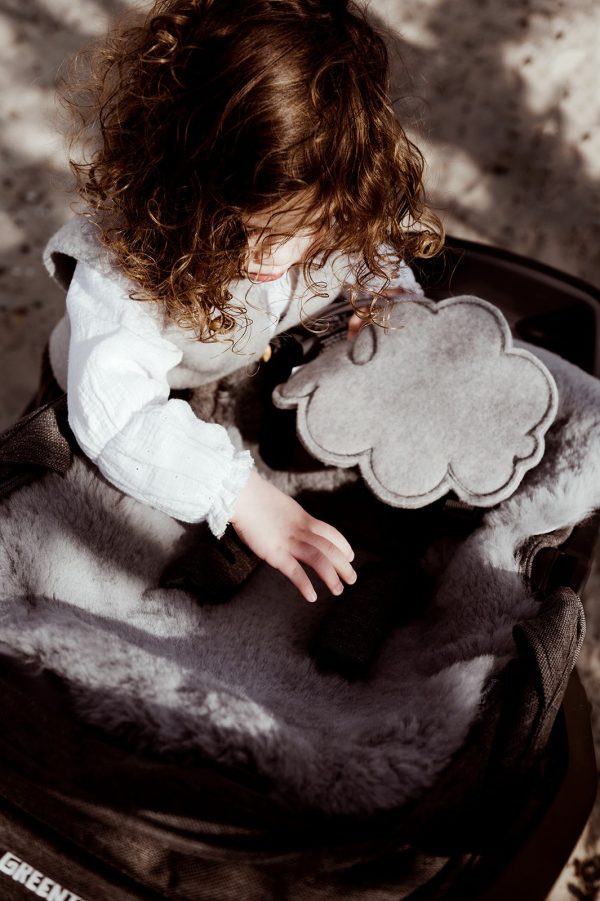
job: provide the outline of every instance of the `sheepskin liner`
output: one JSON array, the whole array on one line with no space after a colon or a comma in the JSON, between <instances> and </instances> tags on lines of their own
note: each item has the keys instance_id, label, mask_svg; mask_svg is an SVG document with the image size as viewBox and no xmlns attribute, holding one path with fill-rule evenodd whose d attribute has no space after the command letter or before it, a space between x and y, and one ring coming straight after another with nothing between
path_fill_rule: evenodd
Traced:
<instances>
[{"instance_id":1,"label":"sheepskin liner","mask_svg":"<svg viewBox=\"0 0 600 901\"><path fill-rule=\"evenodd\" d=\"M525 538L576 524L600 505L600 383L554 355L535 349L557 380L560 401L557 419L546 435L546 454L510 498L483 514L482 523L461 544L431 544L422 562L437 579L434 598L421 615L392 631L368 679L350 683L337 674L321 675L306 651L308 638L329 599L321 586L319 602L309 606L280 575L262 564L233 600L221 606L204 606L187 593L158 588L159 573L194 537L194 529L118 493L83 459L76 459L65 476L51 474L12 495L0 505L0 637L21 657L60 675L69 683L73 706L81 719L139 749L194 760L194 754L270 777L287 804L337 814L368 814L398 806L424 793L468 736L490 681L514 654L512 625L535 615L539 607L518 573L517 556ZM371 498L354 471L330 469L306 473L276 473L261 469L289 491L334 499ZM240 383L221 383L213 398L196 397L197 409L212 405L215 415L228 410L249 423L251 406ZM390 542L390 516L403 514L372 499L367 521L357 505L355 520L367 535L383 525ZM406 603L401 565L398 571L397 604Z\"/></svg>"},{"instance_id":2,"label":"sheepskin liner","mask_svg":"<svg viewBox=\"0 0 600 901\"><path fill-rule=\"evenodd\" d=\"M514 347L509 326L498 307L475 296L459 296L436 302L420 297L405 297L390 313L388 334L373 326L363 328L354 341L335 344L302 368L274 392L274 403L283 408L297 408L297 432L309 452L322 462L344 467L359 464L362 476L379 498L390 505L419 509L453 490L460 499L475 506L491 507L511 495L527 471L537 465L544 452L544 435L557 413L557 388L548 370L534 355ZM352 402L339 403L346 395Z\"/></svg>"}]
</instances>

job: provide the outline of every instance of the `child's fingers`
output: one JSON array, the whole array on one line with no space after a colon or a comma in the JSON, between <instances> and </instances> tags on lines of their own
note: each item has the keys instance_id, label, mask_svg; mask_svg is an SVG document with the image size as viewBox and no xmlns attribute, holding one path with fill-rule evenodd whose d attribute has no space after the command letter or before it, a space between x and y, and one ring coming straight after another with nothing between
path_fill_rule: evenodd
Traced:
<instances>
[{"instance_id":1,"label":"child's fingers","mask_svg":"<svg viewBox=\"0 0 600 901\"><path fill-rule=\"evenodd\" d=\"M303 568L295 557L291 555L276 562L270 563L273 567L281 572L301 593L305 600L312 603L317 600L317 594L308 576Z\"/></svg>"},{"instance_id":2,"label":"child's fingers","mask_svg":"<svg viewBox=\"0 0 600 901\"><path fill-rule=\"evenodd\" d=\"M332 566L339 577L349 584L353 584L356 580L357 574L346 556L335 543L312 531L310 531L298 536L300 540L311 548L311 553L322 556L327 562L327 564ZM312 566L312 561L304 558L304 562L308 562Z\"/></svg>"},{"instance_id":3,"label":"child's fingers","mask_svg":"<svg viewBox=\"0 0 600 901\"><path fill-rule=\"evenodd\" d=\"M354 552L351 546L344 536L333 526L323 521L313 519L310 525L310 531L321 536L335 545L342 553L348 562L354 560Z\"/></svg>"},{"instance_id":4,"label":"child's fingers","mask_svg":"<svg viewBox=\"0 0 600 901\"><path fill-rule=\"evenodd\" d=\"M351 339L359 332L361 328L365 323L365 319L360 317L354 312L350 317L348 321L347 330L347 337Z\"/></svg>"},{"instance_id":5,"label":"child's fingers","mask_svg":"<svg viewBox=\"0 0 600 901\"><path fill-rule=\"evenodd\" d=\"M407 294L411 294L410 288L399 286L390 286L383 292L386 297L406 297Z\"/></svg>"},{"instance_id":6,"label":"child's fingers","mask_svg":"<svg viewBox=\"0 0 600 901\"><path fill-rule=\"evenodd\" d=\"M344 586L336 569L331 561L325 554L312 544L301 541L296 541L291 549L294 556L311 567L323 582L332 594L337 595L342 593Z\"/></svg>"}]
</instances>

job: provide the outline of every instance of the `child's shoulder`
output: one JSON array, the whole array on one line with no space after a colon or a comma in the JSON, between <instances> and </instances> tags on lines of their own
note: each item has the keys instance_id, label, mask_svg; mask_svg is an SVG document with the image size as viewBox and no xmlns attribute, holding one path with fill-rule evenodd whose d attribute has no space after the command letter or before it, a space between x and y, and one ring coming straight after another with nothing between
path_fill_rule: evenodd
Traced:
<instances>
[{"instance_id":1,"label":"child's shoulder","mask_svg":"<svg viewBox=\"0 0 600 901\"><path fill-rule=\"evenodd\" d=\"M52 279L66 291L70 285L77 262L84 262L103 275L115 281L116 285L131 288L130 284L123 273L119 271L111 254L101 243L99 236L101 226L99 219L86 215L76 214L59 228L49 239L43 252L43 260L46 268Z\"/></svg>"}]
</instances>

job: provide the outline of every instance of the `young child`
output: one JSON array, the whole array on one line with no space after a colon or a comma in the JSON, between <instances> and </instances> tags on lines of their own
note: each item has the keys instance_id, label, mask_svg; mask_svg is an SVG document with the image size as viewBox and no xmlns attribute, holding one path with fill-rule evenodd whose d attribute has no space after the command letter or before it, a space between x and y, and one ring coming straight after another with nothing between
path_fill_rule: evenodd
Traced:
<instances>
[{"instance_id":1,"label":"young child","mask_svg":"<svg viewBox=\"0 0 600 901\"><path fill-rule=\"evenodd\" d=\"M285 575L308 602L317 597L304 565L311 567L334 595L356 579L351 546L338 529L309 515L300 505L257 474L248 451L235 451L224 427L196 419L188 403L169 394L174 389L198 386L260 359L274 335L303 321L309 323L345 288L372 296L370 307L350 319L349 334L376 315L386 295L396 289L420 291L405 261L435 252L441 244L441 226L424 205L421 155L404 133L387 98L388 62L384 42L356 7L337 0L160 0L142 23L121 22L91 57L91 77L86 86L72 79L69 97L96 143L90 160L73 164L85 208L49 241L45 257L49 269L68 290L66 314L51 335L49 350L53 374L68 395L69 423L80 446L110 482L126 493L185 522L206 521L216 537L230 524L255 554Z\"/></svg>"}]
</instances>

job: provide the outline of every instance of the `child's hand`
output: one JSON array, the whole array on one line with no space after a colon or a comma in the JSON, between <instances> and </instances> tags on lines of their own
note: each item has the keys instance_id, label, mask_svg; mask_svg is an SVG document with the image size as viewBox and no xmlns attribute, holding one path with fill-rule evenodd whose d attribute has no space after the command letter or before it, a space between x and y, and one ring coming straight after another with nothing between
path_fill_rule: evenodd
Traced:
<instances>
[{"instance_id":1,"label":"child's hand","mask_svg":"<svg viewBox=\"0 0 600 901\"><path fill-rule=\"evenodd\" d=\"M353 313L348 321L347 332L347 339L353 339L360 330L368 321L363 318L359 317L357 313Z\"/></svg>"},{"instance_id":2,"label":"child's hand","mask_svg":"<svg viewBox=\"0 0 600 901\"><path fill-rule=\"evenodd\" d=\"M341 579L350 584L356 580L356 574L350 563L354 555L351 547L339 531L332 526L311 516L292 498L252 471L246 484L235 504L231 522L239 536L255 554L284 575L295 585L307 601L316 601L316 592L300 561L311 566L333 594L340 594L344 587Z\"/></svg>"},{"instance_id":3,"label":"child's hand","mask_svg":"<svg viewBox=\"0 0 600 901\"><path fill-rule=\"evenodd\" d=\"M347 339L352 340L365 325L369 324L371 320L363 317L354 312L349 318L347 328ZM398 300L406 296L406 290L401 287L391 287L382 292L387 299ZM365 302L364 306L369 305Z\"/></svg>"}]
</instances>

